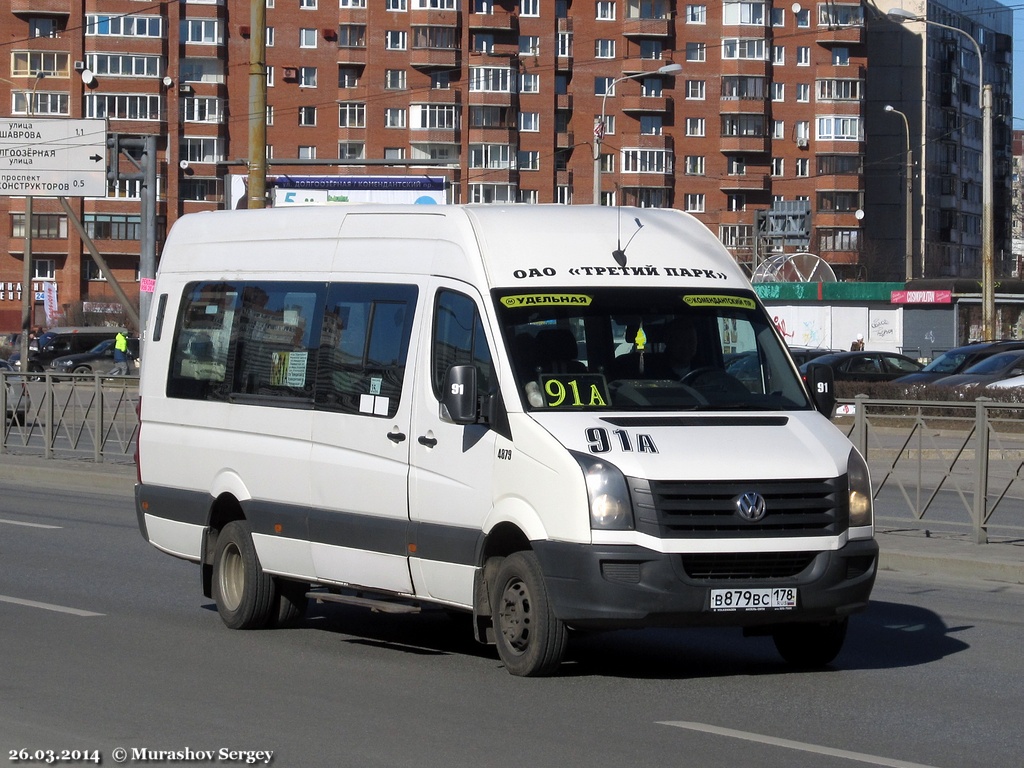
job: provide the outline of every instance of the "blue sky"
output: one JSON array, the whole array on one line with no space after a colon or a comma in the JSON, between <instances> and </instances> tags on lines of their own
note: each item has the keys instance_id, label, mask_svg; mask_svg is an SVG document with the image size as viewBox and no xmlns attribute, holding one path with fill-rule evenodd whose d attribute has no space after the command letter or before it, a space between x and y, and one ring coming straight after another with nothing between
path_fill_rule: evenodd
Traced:
<instances>
[{"instance_id":1,"label":"blue sky","mask_svg":"<svg viewBox=\"0 0 1024 768\"><path fill-rule=\"evenodd\" d=\"M1014 18L1013 25L1013 43L1014 49L1013 72L1013 108L1014 118L1012 128L1016 130L1024 130L1024 6L1002 0L1004 4L1013 9Z\"/></svg>"}]
</instances>

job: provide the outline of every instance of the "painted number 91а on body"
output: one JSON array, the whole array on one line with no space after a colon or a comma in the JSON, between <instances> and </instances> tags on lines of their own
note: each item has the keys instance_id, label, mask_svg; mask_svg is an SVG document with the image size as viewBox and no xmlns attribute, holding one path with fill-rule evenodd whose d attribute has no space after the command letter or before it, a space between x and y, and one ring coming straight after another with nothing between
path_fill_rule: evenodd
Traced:
<instances>
[{"instance_id":1,"label":"painted number 91\u0430 on body","mask_svg":"<svg viewBox=\"0 0 1024 768\"><path fill-rule=\"evenodd\" d=\"M790 587L784 588L732 589L717 589L711 590L709 607L711 611L739 611L784 610L795 609L797 605L797 589Z\"/></svg>"}]
</instances>

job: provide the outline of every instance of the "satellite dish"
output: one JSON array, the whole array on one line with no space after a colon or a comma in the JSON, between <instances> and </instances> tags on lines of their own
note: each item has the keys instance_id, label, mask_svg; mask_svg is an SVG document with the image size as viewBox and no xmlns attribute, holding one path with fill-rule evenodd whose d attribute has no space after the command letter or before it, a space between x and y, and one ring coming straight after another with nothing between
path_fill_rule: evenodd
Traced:
<instances>
[{"instance_id":1,"label":"satellite dish","mask_svg":"<svg viewBox=\"0 0 1024 768\"><path fill-rule=\"evenodd\" d=\"M162 80L163 85L166 87L170 87L173 83L173 79L169 76L165 76Z\"/></svg>"},{"instance_id":2,"label":"satellite dish","mask_svg":"<svg viewBox=\"0 0 1024 768\"><path fill-rule=\"evenodd\" d=\"M81 73L81 78L82 82L86 85L92 85L95 81L95 76L93 72L88 69L84 69Z\"/></svg>"},{"instance_id":3,"label":"satellite dish","mask_svg":"<svg viewBox=\"0 0 1024 768\"><path fill-rule=\"evenodd\" d=\"M831 266L819 256L805 251L800 253L778 254L769 257L756 268L751 278L751 282L786 282L790 283L803 282L837 282L837 278Z\"/></svg>"}]
</instances>

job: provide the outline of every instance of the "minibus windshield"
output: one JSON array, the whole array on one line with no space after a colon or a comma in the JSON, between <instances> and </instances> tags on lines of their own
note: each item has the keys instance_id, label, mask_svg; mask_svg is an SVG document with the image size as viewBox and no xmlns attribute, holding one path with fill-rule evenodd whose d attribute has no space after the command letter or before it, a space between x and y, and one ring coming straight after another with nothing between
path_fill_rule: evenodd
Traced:
<instances>
[{"instance_id":1,"label":"minibus windshield","mask_svg":"<svg viewBox=\"0 0 1024 768\"><path fill-rule=\"evenodd\" d=\"M523 405L531 410L661 411L728 410L790 410L811 408L809 398L769 318L751 292L647 288L577 289L528 291L496 288L493 295Z\"/></svg>"}]
</instances>

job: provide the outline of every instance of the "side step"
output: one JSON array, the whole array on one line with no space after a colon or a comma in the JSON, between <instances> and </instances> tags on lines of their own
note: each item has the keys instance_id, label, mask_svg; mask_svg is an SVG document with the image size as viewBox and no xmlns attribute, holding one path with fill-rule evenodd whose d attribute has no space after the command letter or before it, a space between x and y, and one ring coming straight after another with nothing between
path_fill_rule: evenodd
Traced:
<instances>
[{"instance_id":1,"label":"side step","mask_svg":"<svg viewBox=\"0 0 1024 768\"><path fill-rule=\"evenodd\" d=\"M396 614L403 614L420 613L422 609L419 605L365 597L358 595L352 595L313 590L306 593L306 597L321 602L328 602L345 604L368 608L377 612Z\"/></svg>"}]
</instances>

